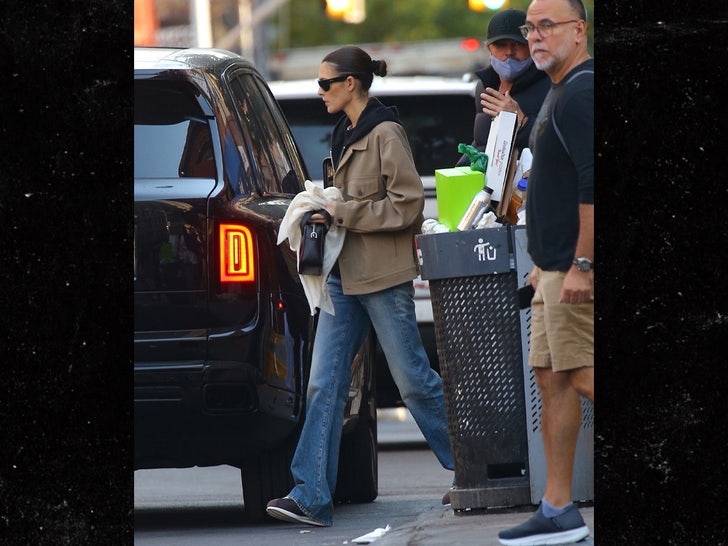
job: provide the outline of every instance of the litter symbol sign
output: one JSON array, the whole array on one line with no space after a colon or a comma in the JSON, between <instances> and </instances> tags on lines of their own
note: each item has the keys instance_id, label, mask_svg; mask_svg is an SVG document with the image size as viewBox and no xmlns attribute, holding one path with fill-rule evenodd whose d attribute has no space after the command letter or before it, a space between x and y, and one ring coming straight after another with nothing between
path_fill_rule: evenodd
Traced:
<instances>
[{"instance_id":1,"label":"litter symbol sign","mask_svg":"<svg viewBox=\"0 0 728 546\"><path fill-rule=\"evenodd\" d=\"M509 272L512 266L509 252L509 228L504 226L499 228L490 228L457 232L434 233L418 235L416 240L420 262L420 272L423 279L429 280Z\"/></svg>"},{"instance_id":2,"label":"litter symbol sign","mask_svg":"<svg viewBox=\"0 0 728 546\"><path fill-rule=\"evenodd\" d=\"M483 238L479 238L477 244L473 247L473 251L477 253L478 261L486 261L484 260L492 261L496 260L497 253L497 249L488 242L484 242Z\"/></svg>"}]
</instances>

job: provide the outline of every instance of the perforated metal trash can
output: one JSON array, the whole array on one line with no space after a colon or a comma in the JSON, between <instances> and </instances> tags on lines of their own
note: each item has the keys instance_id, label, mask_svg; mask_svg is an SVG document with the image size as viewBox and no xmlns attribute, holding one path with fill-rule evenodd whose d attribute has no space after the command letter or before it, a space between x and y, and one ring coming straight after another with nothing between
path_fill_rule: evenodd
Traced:
<instances>
[{"instance_id":1,"label":"perforated metal trash can","mask_svg":"<svg viewBox=\"0 0 728 546\"><path fill-rule=\"evenodd\" d=\"M455 462L455 487L451 493L452 508L456 510L537 504L542 496L545 483L545 464L540 433L540 402L532 371L527 365L530 313L519 310L517 288L523 285L532 265L525 250L525 230L521 227L504 227L470 231L421 235L417 239L422 278L429 280L437 347L444 390L449 429ZM575 491L577 500L593 499L593 493L587 489L591 482L591 474L580 470L584 465L577 460L575 472L588 487ZM594 458L582 440L576 458Z\"/></svg>"},{"instance_id":2,"label":"perforated metal trash can","mask_svg":"<svg viewBox=\"0 0 728 546\"><path fill-rule=\"evenodd\" d=\"M452 509L510 506L530 503L525 405L523 399L522 351L516 280L508 227L418 236L417 242L421 258L421 277L429 280L437 347L455 464L455 488L451 493Z\"/></svg>"}]
</instances>

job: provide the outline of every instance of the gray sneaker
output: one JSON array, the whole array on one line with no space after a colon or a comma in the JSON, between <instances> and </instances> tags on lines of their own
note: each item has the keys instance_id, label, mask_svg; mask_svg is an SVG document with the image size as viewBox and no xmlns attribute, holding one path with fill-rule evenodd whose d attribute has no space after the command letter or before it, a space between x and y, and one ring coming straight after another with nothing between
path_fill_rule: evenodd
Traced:
<instances>
[{"instance_id":1,"label":"gray sneaker","mask_svg":"<svg viewBox=\"0 0 728 546\"><path fill-rule=\"evenodd\" d=\"M564 514L551 518L544 516L541 504L534 515L522 524L499 532L498 537L500 544L507 546L535 546L564 544L578 541L588 536L589 530L580 514L576 505L572 505Z\"/></svg>"},{"instance_id":2,"label":"gray sneaker","mask_svg":"<svg viewBox=\"0 0 728 546\"><path fill-rule=\"evenodd\" d=\"M303 523L318 526L326 526L325 524L315 520L305 514L294 500L288 497L270 500L268 503L266 509L267 514L274 518L284 521L298 523Z\"/></svg>"}]
</instances>

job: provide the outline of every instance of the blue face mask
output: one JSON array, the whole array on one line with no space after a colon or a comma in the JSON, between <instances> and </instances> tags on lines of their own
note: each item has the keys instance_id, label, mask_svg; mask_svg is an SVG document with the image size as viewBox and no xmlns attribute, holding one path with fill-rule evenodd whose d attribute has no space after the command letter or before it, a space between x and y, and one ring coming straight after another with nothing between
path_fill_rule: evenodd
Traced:
<instances>
[{"instance_id":1,"label":"blue face mask","mask_svg":"<svg viewBox=\"0 0 728 546\"><path fill-rule=\"evenodd\" d=\"M507 81L512 81L529 68L533 58L529 57L521 62L511 57L507 58L505 61L501 61L493 56L491 56L490 61L491 65L497 74Z\"/></svg>"}]
</instances>

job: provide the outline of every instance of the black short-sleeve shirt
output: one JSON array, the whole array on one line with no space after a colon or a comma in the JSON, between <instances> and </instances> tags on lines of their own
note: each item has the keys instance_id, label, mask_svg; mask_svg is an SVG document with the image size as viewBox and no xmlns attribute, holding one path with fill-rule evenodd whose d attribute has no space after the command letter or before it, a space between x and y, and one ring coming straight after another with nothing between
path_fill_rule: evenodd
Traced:
<instances>
[{"instance_id":1,"label":"black short-sleeve shirt","mask_svg":"<svg viewBox=\"0 0 728 546\"><path fill-rule=\"evenodd\" d=\"M526 225L528 240L528 251L535 265L545 270L567 271L573 262L579 230L579 204L594 204L594 60L590 59L569 72L558 84L553 84L543 104L530 136L529 147L534 157L528 181L526 205Z\"/></svg>"}]
</instances>

